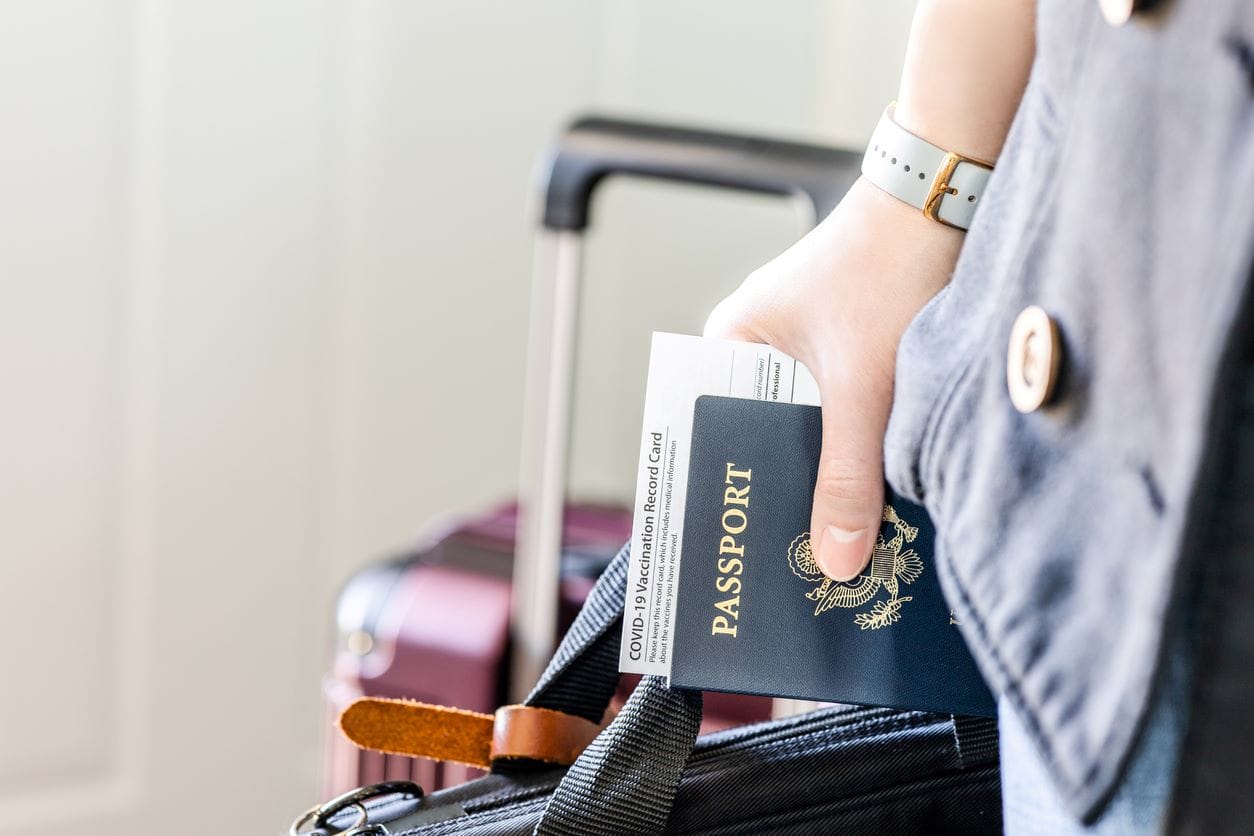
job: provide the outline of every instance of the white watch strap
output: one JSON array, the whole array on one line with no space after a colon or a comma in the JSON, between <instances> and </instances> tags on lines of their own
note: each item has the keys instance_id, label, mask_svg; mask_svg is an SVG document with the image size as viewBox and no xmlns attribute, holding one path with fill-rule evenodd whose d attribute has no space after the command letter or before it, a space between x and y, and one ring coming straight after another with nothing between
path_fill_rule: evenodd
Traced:
<instances>
[{"instance_id":1,"label":"white watch strap","mask_svg":"<svg viewBox=\"0 0 1254 836\"><path fill-rule=\"evenodd\" d=\"M970 227L992 170L990 165L940 148L912 134L895 123L891 105L883 114L872 136L862 163L862 172L873 184L897 198L919 209L934 220L963 229Z\"/></svg>"}]
</instances>

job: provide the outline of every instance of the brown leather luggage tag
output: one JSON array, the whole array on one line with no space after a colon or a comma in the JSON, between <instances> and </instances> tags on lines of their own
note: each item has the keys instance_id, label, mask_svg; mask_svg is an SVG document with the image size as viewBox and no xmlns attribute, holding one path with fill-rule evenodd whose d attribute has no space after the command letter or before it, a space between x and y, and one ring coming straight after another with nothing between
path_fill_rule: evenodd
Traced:
<instances>
[{"instance_id":1,"label":"brown leather luggage tag","mask_svg":"<svg viewBox=\"0 0 1254 836\"><path fill-rule=\"evenodd\" d=\"M385 753L453 762L486 769L501 760L526 760L569 766L604 727L579 717L548 709L518 705L503 706L493 715L405 700L377 698L361 698L349 705L339 717L339 726L343 734L357 746Z\"/></svg>"}]
</instances>

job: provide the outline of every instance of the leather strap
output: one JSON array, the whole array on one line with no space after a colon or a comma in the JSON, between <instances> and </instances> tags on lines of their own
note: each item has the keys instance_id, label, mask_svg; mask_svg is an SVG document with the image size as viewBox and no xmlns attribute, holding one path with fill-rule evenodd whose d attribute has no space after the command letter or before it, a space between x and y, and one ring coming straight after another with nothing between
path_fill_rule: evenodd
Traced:
<instances>
[{"instance_id":1,"label":"leather strap","mask_svg":"<svg viewBox=\"0 0 1254 836\"><path fill-rule=\"evenodd\" d=\"M339 729L356 746L392 754L429 758L488 769L491 761L491 745L494 719L492 715L403 700L372 698L363 698L355 701L344 710L339 719Z\"/></svg>"},{"instance_id":2,"label":"leather strap","mask_svg":"<svg viewBox=\"0 0 1254 836\"><path fill-rule=\"evenodd\" d=\"M491 748L491 758L494 763L500 760L526 760L566 766L572 764L605 727L585 719L561 712L531 706L511 705L498 709L495 715Z\"/></svg>"},{"instance_id":3,"label":"leather strap","mask_svg":"<svg viewBox=\"0 0 1254 836\"><path fill-rule=\"evenodd\" d=\"M494 715L404 700L362 697L349 705L339 717L339 726L344 735L357 746L391 754L453 762L486 769L501 761L525 760L565 766L571 765L604 727L573 715L538 707L515 705L502 707Z\"/></svg>"},{"instance_id":4,"label":"leather strap","mask_svg":"<svg viewBox=\"0 0 1254 836\"><path fill-rule=\"evenodd\" d=\"M932 219L964 230L970 227L992 172L992 164L942 149L900 127L893 119L893 108L891 104L883 114L868 145L862 164L862 173L874 185L923 212Z\"/></svg>"}]
</instances>

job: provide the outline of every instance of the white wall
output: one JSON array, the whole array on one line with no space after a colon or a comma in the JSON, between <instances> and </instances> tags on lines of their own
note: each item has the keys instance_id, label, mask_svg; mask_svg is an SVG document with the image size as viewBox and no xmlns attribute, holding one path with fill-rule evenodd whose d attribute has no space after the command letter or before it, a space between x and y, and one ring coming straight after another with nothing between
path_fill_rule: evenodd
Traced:
<instances>
[{"instance_id":1,"label":"white wall","mask_svg":"<svg viewBox=\"0 0 1254 836\"><path fill-rule=\"evenodd\" d=\"M516 2L402 3L11 0L0 5L0 619L0 834L39 834L92 825L95 834L218 833L209 805L223 802L250 832L276 832L316 795L319 695L334 587L356 566L405 541L434 515L508 496L516 478L531 232L526 210L532 161L564 120L588 109L856 144L894 89L911 3L836 2ZM799 231L788 205L627 183L610 185L595 210L581 344L573 481L583 496L623 496L635 450L647 335L652 329L698 330L709 306ZM647 299L665 286L678 302L659 313Z\"/></svg>"}]
</instances>

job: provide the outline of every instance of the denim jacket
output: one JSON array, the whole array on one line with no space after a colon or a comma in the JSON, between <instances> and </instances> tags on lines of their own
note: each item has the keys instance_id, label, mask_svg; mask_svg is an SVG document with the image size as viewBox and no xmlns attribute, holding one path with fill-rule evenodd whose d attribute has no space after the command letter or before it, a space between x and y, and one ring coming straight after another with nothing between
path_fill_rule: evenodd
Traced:
<instances>
[{"instance_id":1,"label":"denim jacket","mask_svg":"<svg viewBox=\"0 0 1254 836\"><path fill-rule=\"evenodd\" d=\"M1094 0L1039 0L1036 61L1021 106L949 286L920 312L903 337L898 356L897 389L885 449L887 477L896 490L927 505L938 526L938 561L946 593L982 670L1031 735L1061 794L1076 815L1092 818L1116 784L1140 729L1159 668L1165 626L1177 610L1177 573L1188 570L1186 536L1214 397L1223 397L1220 361L1247 298L1254 246L1254 4L1246 0L1164 0L1119 28L1105 23ZM1063 357L1056 389L1046 406L1024 415L1014 409L1007 391L1007 351L1012 322L1029 304L1044 307L1058 326Z\"/></svg>"}]
</instances>

